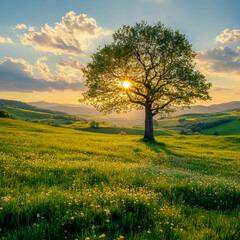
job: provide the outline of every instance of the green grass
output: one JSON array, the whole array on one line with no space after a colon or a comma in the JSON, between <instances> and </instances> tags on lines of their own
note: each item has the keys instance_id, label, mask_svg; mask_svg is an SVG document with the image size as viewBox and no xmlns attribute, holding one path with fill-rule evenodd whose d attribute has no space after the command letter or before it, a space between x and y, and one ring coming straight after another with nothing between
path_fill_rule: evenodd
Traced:
<instances>
[{"instance_id":1,"label":"green grass","mask_svg":"<svg viewBox=\"0 0 240 240\"><path fill-rule=\"evenodd\" d=\"M62 115L58 113L54 114L53 113L49 113L34 111L23 109L7 106L0 106L0 110L4 110L8 112L10 114L9 115L13 116L17 119L24 120L29 120L35 122L37 122L43 124L49 124L49 122L55 123L55 125L64 125L70 123L68 122L73 122L77 121L82 122L86 122L86 120L74 115L65 114L63 113ZM75 119L77 120L72 120Z\"/></svg>"},{"instance_id":2,"label":"green grass","mask_svg":"<svg viewBox=\"0 0 240 240\"><path fill-rule=\"evenodd\" d=\"M30 123L23 121L0 118L0 239L80 239L136 239L140 240L147 239L175 239L190 240L220 239L225 240L240 239L239 227L240 223L240 136L159 136L156 143L146 143L141 140L140 136L118 135L91 133Z\"/></svg>"},{"instance_id":3,"label":"green grass","mask_svg":"<svg viewBox=\"0 0 240 240\"><path fill-rule=\"evenodd\" d=\"M19 119L23 120L28 119L51 119L55 116L57 115L48 113L33 111L22 109L12 107L4 106L0 106L1 111L2 110L6 110L9 114L14 116Z\"/></svg>"},{"instance_id":4,"label":"green grass","mask_svg":"<svg viewBox=\"0 0 240 240\"><path fill-rule=\"evenodd\" d=\"M223 124L220 125L213 128L210 128L203 131L205 135L212 135L217 132L220 135L240 135L240 121L238 120L233 120L233 121Z\"/></svg>"},{"instance_id":5,"label":"green grass","mask_svg":"<svg viewBox=\"0 0 240 240\"><path fill-rule=\"evenodd\" d=\"M89 127L85 128L75 128L75 129L83 131L92 132L100 133L115 134L120 134L123 132L129 135L144 135L144 129L133 128L115 127L102 127L94 128ZM161 130L154 130L155 136L168 136L172 135L169 131Z\"/></svg>"},{"instance_id":6,"label":"green grass","mask_svg":"<svg viewBox=\"0 0 240 240\"><path fill-rule=\"evenodd\" d=\"M81 128L86 128L90 127L90 124L91 120L87 121L86 120L84 121L78 121L74 122L71 124L63 125L64 127L76 129ZM95 121L99 123L99 127L111 127L111 125L107 123L99 121Z\"/></svg>"},{"instance_id":7,"label":"green grass","mask_svg":"<svg viewBox=\"0 0 240 240\"><path fill-rule=\"evenodd\" d=\"M212 135L216 132L218 132L218 135L240 135L240 123L237 118L240 118L240 110L231 110L233 111L219 112L215 113L199 114L187 114L179 116L171 117L159 120L158 121L158 127L154 127L157 129L166 129L170 130L174 134L178 133L182 130L187 130L183 127L179 127L179 119L185 119L185 123L188 122L192 123L197 122L206 122L206 120L218 121L218 120L231 117L237 120L235 120L229 123L224 123L216 127L207 129L202 129L202 133L208 135ZM143 127L143 125L140 126Z\"/></svg>"}]
</instances>

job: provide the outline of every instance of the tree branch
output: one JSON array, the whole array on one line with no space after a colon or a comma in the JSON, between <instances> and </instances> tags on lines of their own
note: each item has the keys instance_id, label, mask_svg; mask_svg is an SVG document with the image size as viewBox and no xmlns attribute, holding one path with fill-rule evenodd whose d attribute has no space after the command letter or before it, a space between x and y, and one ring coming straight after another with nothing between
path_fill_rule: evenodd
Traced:
<instances>
[{"instance_id":1,"label":"tree branch","mask_svg":"<svg viewBox=\"0 0 240 240\"><path fill-rule=\"evenodd\" d=\"M143 106L145 106L145 104L143 102L135 100L133 100L129 93L130 92L126 92L126 93L128 97L130 102L137 104L139 104Z\"/></svg>"}]
</instances>

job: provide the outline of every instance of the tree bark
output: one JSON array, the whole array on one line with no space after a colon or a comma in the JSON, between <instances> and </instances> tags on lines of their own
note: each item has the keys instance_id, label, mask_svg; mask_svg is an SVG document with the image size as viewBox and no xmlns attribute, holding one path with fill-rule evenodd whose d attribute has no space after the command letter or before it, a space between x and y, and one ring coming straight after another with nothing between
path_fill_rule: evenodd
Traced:
<instances>
[{"instance_id":1,"label":"tree bark","mask_svg":"<svg viewBox=\"0 0 240 240\"><path fill-rule=\"evenodd\" d=\"M145 127L144 140L150 141L154 141L153 123L153 115L151 109L151 105L146 104L145 109Z\"/></svg>"}]
</instances>

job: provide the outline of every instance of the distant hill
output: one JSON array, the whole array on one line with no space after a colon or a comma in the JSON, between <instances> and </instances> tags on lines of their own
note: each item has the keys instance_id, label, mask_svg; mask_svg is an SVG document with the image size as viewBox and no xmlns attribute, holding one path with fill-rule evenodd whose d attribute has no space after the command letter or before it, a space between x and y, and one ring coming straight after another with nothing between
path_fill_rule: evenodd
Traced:
<instances>
[{"instance_id":1,"label":"distant hill","mask_svg":"<svg viewBox=\"0 0 240 240\"><path fill-rule=\"evenodd\" d=\"M30 104L37 107L44 108L56 111L60 111L65 112L71 114L77 114L95 116L103 116L103 115L94 108L93 107L80 104L64 104L52 103L41 101L39 102L32 102L28 103ZM235 101L226 103L219 104L215 104L208 106L199 105L193 106L189 109L180 110L182 109L180 107L176 107L177 111L174 114L174 116L186 114L201 113L211 113L225 111L240 108L240 101ZM132 112L125 114L114 114L105 115L105 116L110 117L118 117L139 118L144 119L144 111L137 111L133 110Z\"/></svg>"},{"instance_id":2,"label":"distant hill","mask_svg":"<svg viewBox=\"0 0 240 240\"><path fill-rule=\"evenodd\" d=\"M177 110L175 114L174 113L175 117L177 115L189 114L198 113L198 114L203 113L210 113L226 111L235 109L240 108L240 101L231 101L233 102L229 102L220 104L215 104L208 106L197 105L192 107L189 109L180 110L182 109L179 107L176 108Z\"/></svg>"},{"instance_id":3,"label":"distant hill","mask_svg":"<svg viewBox=\"0 0 240 240\"><path fill-rule=\"evenodd\" d=\"M123 114L119 114L113 113L106 115L103 114L95 109L94 107L81 104L67 104L51 103L43 101L38 101L40 102L29 102L30 105L38 107L43 108L49 109L55 111L59 111L71 114L81 115L85 115L97 117L118 118L138 118L143 120L144 118L144 111L138 111L134 110L129 113Z\"/></svg>"},{"instance_id":4,"label":"distant hill","mask_svg":"<svg viewBox=\"0 0 240 240\"><path fill-rule=\"evenodd\" d=\"M2 111L6 111L9 115L11 118L35 122L37 123L46 124L54 126L60 126L66 124L71 124L76 121L81 121L86 122L86 120L80 116L72 115L66 113L53 111L44 109L40 109L36 107L30 105L19 101L6 100L0 99L0 110Z\"/></svg>"},{"instance_id":5,"label":"distant hill","mask_svg":"<svg viewBox=\"0 0 240 240\"><path fill-rule=\"evenodd\" d=\"M144 111L133 111L127 114L110 114L104 116L93 108L83 105L78 106L78 105L71 104L64 106L60 104L44 102L38 102L39 108L23 102L17 101L0 99L0 110L4 110L8 112L9 115L18 119L26 120L49 125L66 127L86 131L90 131L106 133L118 133L122 131L128 134L142 134L144 127ZM190 109L192 112L185 110L177 111L185 114L164 118L158 119L158 121L154 120L155 135L162 134L172 135L178 133L186 135L200 134L213 135L240 135L240 102L229 102L231 103L217 104L208 107L202 106L195 106ZM93 120L98 121L102 125L97 129L89 127L89 122ZM45 107L51 108L55 110L41 109ZM200 111L207 111L211 113L203 113ZM132 130L127 128L125 128L135 126ZM67 109L69 113L62 113ZM85 113L86 118L82 118ZM228 109L224 111L223 109Z\"/></svg>"},{"instance_id":6,"label":"distant hill","mask_svg":"<svg viewBox=\"0 0 240 240\"><path fill-rule=\"evenodd\" d=\"M234 110L211 113L198 113L186 114L158 120L157 123L155 121L155 128L160 129L167 129L171 130L176 131L181 134L188 135L202 134L209 135L240 135L240 108ZM138 127L144 127L143 126Z\"/></svg>"},{"instance_id":7,"label":"distant hill","mask_svg":"<svg viewBox=\"0 0 240 240\"><path fill-rule=\"evenodd\" d=\"M31 105L24 102L12 100L0 99L0 106L6 106L13 107L26 110L33 111L41 112L46 113L55 114L66 115L66 113L64 112L54 111L50 109L42 109L37 106Z\"/></svg>"}]
</instances>

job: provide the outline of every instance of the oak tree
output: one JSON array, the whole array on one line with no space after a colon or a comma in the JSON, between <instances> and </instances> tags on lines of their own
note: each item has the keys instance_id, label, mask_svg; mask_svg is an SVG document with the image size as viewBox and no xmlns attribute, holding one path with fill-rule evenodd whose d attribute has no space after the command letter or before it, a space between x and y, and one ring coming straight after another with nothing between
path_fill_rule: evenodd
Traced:
<instances>
[{"instance_id":1,"label":"oak tree","mask_svg":"<svg viewBox=\"0 0 240 240\"><path fill-rule=\"evenodd\" d=\"M113 111L118 113L130 111L132 109L145 109L145 130L144 139L154 141L153 124L153 117L158 114L169 113L173 111L175 106L188 107L197 100L206 100L210 99L208 91L211 85L199 71L195 70L195 65L194 60L196 53L192 50L192 46L183 34L165 27L160 22L150 25L143 21L133 26L124 26L116 31L113 35L113 42L98 50L92 57L92 59L83 70L85 78L85 83L88 89L83 95L84 99L83 101L96 107L96 109L104 113L109 113Z\"/></svg>"}]
</instances>

